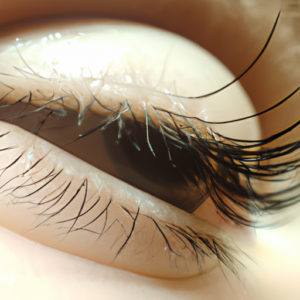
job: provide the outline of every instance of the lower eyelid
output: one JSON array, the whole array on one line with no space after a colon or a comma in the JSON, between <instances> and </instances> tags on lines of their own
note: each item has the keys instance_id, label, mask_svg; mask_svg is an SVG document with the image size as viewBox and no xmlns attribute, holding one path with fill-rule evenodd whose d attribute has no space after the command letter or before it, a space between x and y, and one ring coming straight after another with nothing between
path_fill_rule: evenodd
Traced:
<instances>
[{"instance_id":1,"label":"lower eyelid","mask_svg":"<svg viewBox=\"0 0 300 300\"><path fill-rule=\"evenodd\" d=\"M228 239L217 229L208 223L167 204L120 181L104 173L71 155L15 126L1 123L1 130L7 128L8 135L0 140L4 148L7 140L20 148L2 152L3 155L11 154L10 162L0 160L0 168L4 168L0 177L0 193L5 196L2 202L2 225L18 233L51 247L99 262L150 276L169 278L178 278L192 276L209 269L218 263L216 257L235 273L239 262L234 256L236 249ZM37 104L38 110L47 105L56 120L56 115L65 116L65 106L76 116L74 124L77 124L78 112L80 126L80 116L89 102L81 106L80 100L89 98L80 96L92 91L87 89L83 90L85 82L80 81L37 79L38 74L33 71L26 73L28 66L25 62L25 75L12 63L10 67L5 58L3 63L11 69L4 72L12 76L1 76L4 110L5 121L10 121L10 116L16 125L22 119L25 109ZM130 97L130 106L134 104L135 97L139 98L135 85L128 85L126 91ZM125 103L123 89L114 98L117 102L111 103L110 110ZM30 114L21 126L31 132L41 134L22 125L32 123L31 117L40 125L38 114ZM170 96L157 93L154 97L160 105L170 103ZM135 105L136 115L145 121L145 109L140 105ZM147 87L143 92L146 96L141 98L150 106L156 101L148 99ZM93 111L102 105L90 106L88 111L102 114L107 111ZM63 140L61 146L74 140L74 136L67 140ZM243 99L244 95L238 88L237 92ZM114 92L110 91L107 96L108 101ZM14 114L15 107L22 111ZM231 76L225 68L223 73ZM57 127L51 132L56 135ZM194 101L191 106L194 114ZM67 128L71 123L65 122ZM149 74L145 72L146 79Z\"/></svg>"},{"instance_id":2,"label":"lower eyelid","mask_svg":"<svg viewBox=\"0 0 300 300\"><path fill-rule=\"evenodd\" d=\"M2 198L0 211L1 217L1 225L33 240L54 248L101 263L106 264L151 276L169 278L180 278L194 275L211 268L217 263L213 253L200 240L190 245L187 238L195 236L195 232L199 232L199 236L211 242L217 241L226 245L226 239L213 226L134 188L100 171L43 140L15 126L1 122L1 133L9 133L0 139L1 149L25 144L18 148L2 151L0 158L2 174L0 184ZM196 244L200 247L197 256L194 248Z\"/></svg>"}]
</instances>

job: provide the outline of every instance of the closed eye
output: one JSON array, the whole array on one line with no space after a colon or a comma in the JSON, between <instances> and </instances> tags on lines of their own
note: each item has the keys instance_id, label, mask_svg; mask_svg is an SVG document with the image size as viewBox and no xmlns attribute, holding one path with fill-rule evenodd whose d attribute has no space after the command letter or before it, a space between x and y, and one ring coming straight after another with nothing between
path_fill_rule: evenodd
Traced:
<instances>
[{"instance_id":1,"label":"closed eye","mask_svg":"<svg viewBox=\"0 0 300 300\"><path fill-rule=\"evenodd\" d=\"M133 188L68 154L36 136L24 132L24 130L6 123L1 126L2 150L6 158L1 166L2 174L1 188L8 204L23 204L27 209L22 211L22 219L26 219L26 225L18 221L19 225L12 225L9 219L5 226L23 234L26 227L28 237L61 250L97 261L151 276L170 277L183 277L197 274L215 256L235 273L239 261L232 255L235 251L228 240L212 226ZM71 82L60 90L61 94L54 93L59 78L47 77L47 85L37 82L45 80L45 76L34 70L25 58L25 68L13 68L22 75L9 74L13 79L4 74L2 83L9 91L2 99L4 111L4 120L15 123L37 135L51 130L47 122L58 118L62 119L73 110L79 113L76 125L84 126L90 112L104 117L97 126L83 131L81 126L78 138L62 141L74 148L74 141L81 140L97 131L111 128L113 124L118 124L117 133L123 135L118 130L125 128L130 131L135 131L126 122L133 120L142 126L150 156L156 158L156 152L149 136L158 132L148 128L159 129L166 151L173 140L174 147L183 147L194 159L186 170L180 172L188 186L188 193L194 185L196 201L201 200L211 189L206 181L201 178L206 187L199 187L200 178L199 169L205 160L213 175L218 175L218 181L213 183L215 188L224 178L224 169L220 170L205 157L198 166L194 154L199 147L210 149L215 163L221 162L225 166L231 162L217 155L233 151L228 158L239 159L240 149L231 144L216 143L218 136L234 143L236 139L213 132L189 119L189 115L179 114L181 106L170 114L157 116L155 110L149 110L148 103L138 106L128 96L123 102L107 97L105 104L90 99L83 107L80 100L87 99L79 93L83 90L76 91L78 81ZM137 84L130 92L141 97L136 91L140 89L143 96L150 91L161 107L161 94L153 90L153 86L141 87ZM230 178L229 185L240 182L235 172L228 172L223 187ZM235 211L234 218L225 211L225 215L236 221L250 222L246 217ZM131 145L139 152L141 137L132 135ZM70 126L67 122L65 126L57 126L51 134L59 135L58 130L66 128L70 131ZM20 87L24 82L28 93L18 98L16 94L24 91ZM170 165L174 164L172 152L165 151L169 156ZM217 144L227 146L223 152L218 152ZM181 207L188 211L195 210L197 203L189 207ZM201 136L207 143L200 145L196 141ZM17 52L17 56L24 64L24 54ZM250 156L256 153L256 157L262 153L251 152L242 154ZM217 200L221 199L217 190L213 188ZM15 219L20 217L20 212L13 212ZM94 92L89 87L88 92L94 96ZM40 84L46 88L37 88L36 84ZM237 170L242 174L240 166L236 165ZM161 198L172 203L172 197L165 199ZM31 105L39 106L33 111ZM221 191L230 199L231 195ZM19 206L10 205L14 210ZM118 88L122 88L122 84L118 83ZM41 118L39 113L45 113ZM196 165L196 170L190 169ZM117 169L116 174L122 173Z\"/></svg>"}]
</instances>

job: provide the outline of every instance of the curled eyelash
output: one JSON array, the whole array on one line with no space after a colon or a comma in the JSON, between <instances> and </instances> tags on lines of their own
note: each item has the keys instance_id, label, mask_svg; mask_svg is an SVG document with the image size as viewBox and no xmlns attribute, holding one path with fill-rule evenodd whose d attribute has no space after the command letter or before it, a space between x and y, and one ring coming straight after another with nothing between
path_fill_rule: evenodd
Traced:
<instances>
[{"instance_id":1,"label":"curled eyelash","mask_svg":"<svg viewBox=\"0 0 300 300\"><path fill-rule=\"evenodd\" d=\"M287 143L280 146L272 147L268 147L270 144L275 143L291 131L299 126L300 122L299 120L286 129L264 140L250 141L235 139L221 135L207 127L208 134L210 138L199 137L200 133L194 128L189 127L187 123L182 122L189 117L177 115L178 121L184 124L184 130L177 126L170 126L168 122L163 123L165 127L169 126L168 134L172 136L172 141L186 148L194 158L194 167L198 169L202 177L194 178L197 182L204 181L209 194L218 210L225 216L237 223L249 226L253 226L253 220L249 220L248 213L252 215L276 212L298 203L300 199L298 193L290 197L291 193L296 192L299 187L298 183L291 185L278 191L266 192L259 192L264 188L263 184L269 182L288 182L295 177L290 178L284 175L291 174L297 170L300 165L297 156L292 158L292 154L296 154L300 145L299 141ZM187 138L182 138L184 131Z\"/></svg>"},{"instance_id":2,"label":"curled eyelash","mask_svg":"<svg viewBox=\"0 0 300 300\"><path fill-rule=\"evenodd\" d=\"M109 108L103 104L91 92L92 100L78 115L78 125L82 124L85 116L93 104L97 104L107 112L106 117L96 126L82 133L69 144L86 137L98 130L104 130L113 123L118 123L119 127L117 141L122 134L129 135L134 147L139 148L138 139L133 132L124 130L124 125L128 119L138 126L143 124L149 148L155 158L155 152L151 144L150 127L158 131L162 136L169 159L172 163L172 154L169 145L185 149L187 154L192 161L183 174L189 183L197 189L200 196L198 202L193 204L187 211L192 212L202 203L205 197L210 196L219 212L222 215L238 224L249 226L258 226L253 220L253 216L271 214L285 209L299 202L300 197L297 193L299 184L293 182L299 163L297 153L300 142L292 136L299 125L298 121L274 135L264 139L254 141L231 138L220 134L210 126L221 124L236 123L266 114L278 108L288 101L300 90L299 86L287 96L270 107L254 115L227 121L212 122L178 113L172 112L150 105L144 105L144 124L136 118L130 99L126 99L114 109ZM11 104L0 105L0 108L16 106L26 99L26 105L17 113L4 120L9 121L25 118L26 116L46 111L44 119L40 121L35 132L37 135L48 119L55 115L64 116L68 113L65 107L65 99L69 96L54 97L47 99L43 105L35 110L27 111L33 93L29 90L28 94ZM260 53L246 69L230 83L209 94L195 97L187 97L191 99L204 98L222 91L240 79L254 66L264 53L272 39L280 17L279 12L267 40ZM278 182L287 186L268 193L268 185ZM26 76L38 76L29 72ZM4 96L0 101L6 100Z\"/></svg>"}]
</instances>

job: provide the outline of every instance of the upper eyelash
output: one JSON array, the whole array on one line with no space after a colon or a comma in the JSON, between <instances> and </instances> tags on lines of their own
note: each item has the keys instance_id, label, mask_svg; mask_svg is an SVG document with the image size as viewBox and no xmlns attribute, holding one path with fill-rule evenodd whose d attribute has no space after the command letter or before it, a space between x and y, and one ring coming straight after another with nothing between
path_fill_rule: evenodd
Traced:
<instances>
[{"instance_id":1,"label":"upper eyelash","mask_svg":"<svg viewBox=\"0 0 300 300\"><path fill-rule=\"evenodd\" d=\"M228 121L211 122L197 118L183 115L152 106L158 125L154 123L150 116L146 105L144 105L147 141L151 151L155 157L151 144L151 138L148 131L149 124L159 130L167 148L169 159L173 160L168 143L185 148L194 159L194 165L190 170L192 174L185 174L192 183L199 188L202 179L201 187L205 186L206 190L200 193L205 196L210 195L217 209L226 217L239 224L254 226L251 216L242 216L240 210L253 214L264 212L274 212L295 204L300 200L299 195L290 198L274 199L275 196L282 196L296 189L297 185L272 193L259 193L251 183L251 180L268 181L282 180L275 177L295 170L298 166L298 159L284 161L279 164L275 162L266 165L266 162L271 162L275 159L280 159L288 156L296 151L298 147L298 141L277 146L268 147L299 125L299 120L288 128L266 139L253 141L230 138L219 134L209 127L205 128L207 124L223 124L237 122L262 115L278 107L290 99L300 88L298 87L286 97L267 109L254 115ZM122 120L124 112L129 112L134 122L138 122L127 99L116 108L111 109L102 104L94 95L91 102L78 116L78 124L81 124L88 109L94 102L98 103L101 107L110 112L111 116L102 121L98 126L80 134L73 142L83 138L99 129L103 130L111 123ZM31 100L31 90L28 95L21 98L14 103L0 106L4 107L16 105L28 97L28 101L25 108L12 119L20 118L44 109L49 110L48 116L38 125L37 135L51 114L63 116L67 113L64 107L64 97L52 98L41 107L28 113L23 113ZM231 82L217 90L205 95L186 98L197 99L217 93L231 85L247 73L264 53L276 29L281 12L279 12L267 40L258 56L254 60L241 74ZM48 109L48 106L55 102L61 103L61 110ZM203 197L193 207L190 212L203 202ZM241 198L247 200L241 202Z\"/></svg>"},{"instance_id":2,"label":"upper eyelash","mask_svg":"<svg viewBox=\"0 0 300 300\"><path fill-rule=\"evenodd\" d=\"M199 99L208 97L216 94L224 90L232 85L241 79L245 74L249 72L252 68L258 61L264 53L268 46L273 36L279 20L280 19L281 11L278 12L276 19L269 35L265 44L260 52L250 65L239 75L236 77L230 82L221 87L214 91L209 93L198 96L188 96L190 97L181 96L170 94L168 95L175 97L179 97L182 99Z\"/></svg>"}]
</instances>

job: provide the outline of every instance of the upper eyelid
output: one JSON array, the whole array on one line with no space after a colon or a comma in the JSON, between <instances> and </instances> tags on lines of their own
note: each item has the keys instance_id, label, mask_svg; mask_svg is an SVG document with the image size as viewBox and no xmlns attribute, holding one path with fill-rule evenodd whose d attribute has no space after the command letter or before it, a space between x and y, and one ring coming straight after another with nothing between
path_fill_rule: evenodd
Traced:
<instances>
[{"instance_id":1,"label":"upper eyelid","mask_svg":"<svg viewBox=\"0 0 300 300\"><path fill-rule=\"evenodd\" d=\"M131 104L129 104L125 101L121 102L121 105L122 103L124 108L122 112L122 106L118 107L118 102L113 104L112 109L111 109L102 105L96 97L87 89L86 91L88 95L89 93L90 95L90 99L88 99L87 104L86 106L82 105L78 105L80 115L82 115L80 117L83 118L84 114L87 110L86 111L87 106L89 109L95 109L94 107L96 107L96 111L100 106L100 113L103 112L108 111L106 112L111 112L115 111L117 115L114 117L110 117L112 122L119 118L123 112L128 112L130 109L130 114L132 115L134 119L136 119L135 114L132 113ZM70 94L66 93L67 97L65 100L63 96L58 95L58 97L54 99L54 105L56 105L56 103L60 104L61 109L62 108L61 112L63 115L64 111L64 106L67 105L70 107L75 106L71 103L73 102L74 103L78 102L77 97L71 92ZM144 114L145 115L141 114L141 118L145 120L146 118L146 123L147 123L149 115L149 110L148 109L144 109ZM271 38L277 23L280 13L279 13L275 22L273 26L273 28L269 36L269 40ZM53 102L51 99L50 101L46 100L45 108L46 107L51 108ZM261 53L254 61L254 64L256 61L264 51L268 45L268 40L266 44L265 44ZM155 107L154 108L156 118L160 122L160 118L157 114L158 109L157 111ZM34 96L33 94L33 100L32 97L31 91L29 95L28 94L30 100L34 101L35 94ZM79 138L83 137L90 133L91 131L87 131L87 132L82 134ZM100 126L107 126L103 123L94 129L92 129L92 131L100 128ZM147 140L148 140L149 147L151 150L151 143L148 136ZM194 129L194 133L199 136L199 132ZM160 97L171 97L168 95L160 95ZM138 110L139 108L136 104L133 108ZM33 76L36 76L35 72L33 72ZM51 84L55 84L55 81L54 83L50 81ZM173 116L174 115L169 116L173 119ZM79 123L81 121L82 121L79 117ZM234 142L234 138L230 140ZM99 79L97 78L94 80L96 81ZM85 87L84 83L83 85L83 89ZM61 113L58 111L56 111L56 113ZM18 52L18 53L20 57L20 52ZM24 62L24 60L22 57L22 61ZM29 69L31 69L30 65L29 67L28 65ZM120 84L118 81L116 84ZM52 95L55 95L54 91ZM88 107L91 103L91 107ZM176 123L173 122L176 127ZM218 136L222 137L222 134ZM6 85L9 86L8 82ZM253 145L250 146L253 148ZM153 89L151 92L153 93ZM127 103L127 105L123 105ZM249 65L252 66L253 64ZM30 87L27 88L30 89ZM73 95L73 100L72 98ZM14 104L16 103L11 103Z\"/></svg>"},{"instance_id":2,"label":"upper eyelid","mask_svg":"<svg viewBox=\"0 0 300 300\"><path fill-rule=\"evenodd\" d=\"M272 37L277 26L277 24L281 13L280 10L275 21L273 27L265 44L259 55L256 58L245 71L241 73L241 75L237 77L231 82L211 93L205 95L194 97L191 98L200 98L209 96L219 92L233 84L235 82L247 73L256 63L264 52L268 45ZM71 94L66 93L66 97L71 96L73 96L78 103L78 108L80 116L78 122L81 122L85 112L89 109L92 108L95 101L95 99L98 104L102 105L89 89L87 89L88 95L90 92L91 99L88 105L84 106L80 105L76 97L73 93L71 88ZM19 54L19 56L21 59L33 74L35 76L36 74L39 78L40 75L34 72L32 68L26 62L20 53L17 47L16 50ZM224 122L209 122L207 123L219 124L231 122L234 122L232 121L226 121ZM62 95L61 101L64 106L66 104L64 103L63 102L63 97ZM107 107L102 107L108 111L111 110ZM97 77L94 81L94 82L99 81ZM199 119L205 123L207 121ZM175 97L179 97L177 95L173 95ZM51 105L51 101L47 105ZM121 83L119 81L118 85L123 83ZM130 109L131 105L127 107ZM240 120L244 120L246 118L244 118ZM29 99L31 100L31 95ZM161 110L161 108L157 108L160 110ZM80 112L81 109L83 113ZM168 96L172 96L172 95L168 95ZM101 81L104 79L99 80ZM159 91L156 92L160 93ZM154 92L153 89L152 92ZM8 92L9 93L13 91ZM249 118L251 117L246 117ZM239 120L234 120L237 121Z\"/></svg>"}]
</instances>

